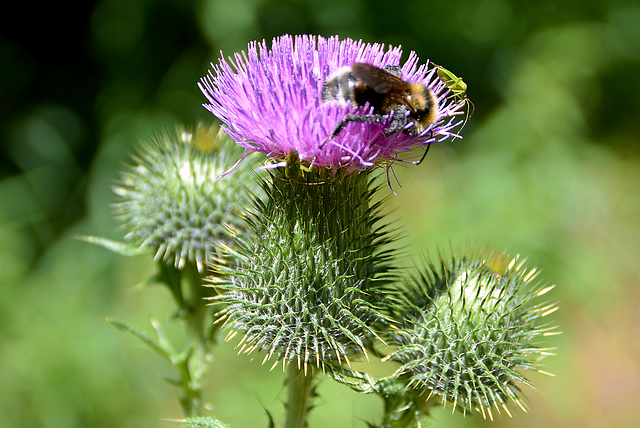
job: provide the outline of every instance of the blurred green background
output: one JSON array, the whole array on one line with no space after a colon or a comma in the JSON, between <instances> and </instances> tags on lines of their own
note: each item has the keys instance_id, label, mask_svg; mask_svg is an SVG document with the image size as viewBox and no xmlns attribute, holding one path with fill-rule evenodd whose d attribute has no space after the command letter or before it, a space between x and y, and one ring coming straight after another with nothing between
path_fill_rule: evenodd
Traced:
<instances>
[{"instance_id":1,"label":"blurred green background","mask_svg":"<svg viewBox=\"0 0 640 428\"><path fill-rule=\"evenodd\" d=\"M196 83L223 49L226 55L245 48L248 41L290 33L333 34L403 47L446 67L466 80L476 110L464 131L465 139L433 147L422 166L396 169L402 186L389 202L390 215L406 228L407 261L450 243L482 242L528 256L558 288L549 296L562 307L553 317L564 334L550 339L559 356L546 360L545 368L557 377L532 376L539 391L527 391L530 413L515 410L513 419L504 416L494 423L437 409L431 426L588 427L640 427L640 195L640 4L635 0L545 0L530 2L499 0L424 1L186 0L104 0L65 6L55 2L40 5L11 3L15 11L3 13L0 29L0 291L0 419L3 427L179 427L166 419L179 418L178 392L159 378L171 374L170 368L135 340L108 325L98 315L111 315L150 330L149 317L170 318L169 296L163 289L135 287L154 270L147 257L126 259L72 238L78 233L122 238L111 214L112 186L136 142L179 123L211 122ZM207 395L216 416L236 427L267 426L262 405L281 421L284 375L236 353L231 342L217 348ZM310 426L362 427L379 412L376 397L361 397L325 379Z\"/></svg>"}]
</instances>

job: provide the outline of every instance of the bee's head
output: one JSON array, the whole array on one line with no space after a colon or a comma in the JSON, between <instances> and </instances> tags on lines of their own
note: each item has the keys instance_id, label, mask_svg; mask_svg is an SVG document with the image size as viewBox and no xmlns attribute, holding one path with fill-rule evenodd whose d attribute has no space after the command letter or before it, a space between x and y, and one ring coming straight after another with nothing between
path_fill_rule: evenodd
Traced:
<instances>
[{"instance_id":1,"label":"bee's head","mask_svg":"<svg viewBox=\"0 0 640 428\"><path fill-rule=\"evenodd\" d=\"M408 106L411 112L410 116L416 120L416 127L419 132L425 129L436 120L438 113L437 99L433 93L427 86L420 84L411 84L407 98Z\"/></svg>"}]
</instances>

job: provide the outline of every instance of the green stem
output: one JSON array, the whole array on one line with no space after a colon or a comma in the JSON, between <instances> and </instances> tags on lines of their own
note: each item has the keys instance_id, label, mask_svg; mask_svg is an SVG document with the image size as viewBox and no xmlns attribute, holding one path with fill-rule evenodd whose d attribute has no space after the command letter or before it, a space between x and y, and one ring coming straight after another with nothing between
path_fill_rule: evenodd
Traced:
<instances>
[{"instance_id":1,"label":"green stem","mask_svg":"<svg viewBox=\"0 0 640 428\"><path fill-rule=\"evenodd\" d=\"M204 299L207 295L207 288L203 286L204 281L203 276L191 263L184 268L184 278L188 291L185 303L185 307L181 308L185 315L187 345L192 349L181 363L182 382L184 395L181 400L184 416L192 417L201 415L203 407L202 398L202 382L208 366L209 344L205 334L205 323L207 312L207 307Z\"/></svg>"},{"instance_id":2,"label":"green stem","mask_svg":"<svg viewBox=\"0 0 640 428\"><path fill-rule=\"evenodd\" d=\"M304 428L307 426L306 421L308 412L311 407L310 400L313 394L313 373L311 367L306 370L298 368L295 362L290 362L288 369L288 397L286 405L286 413L285 428Z\"/></svg>"},{"instance_id":3,"label":"green stem","mask_svg":"<svg viewBox=\"0 0 640 428\"><path fill-rule=\"evenodd\" d=\"M407 394L401 394L391 395L385 398L385 406L381 424L376 427L381 428L410 428L418 425L421 418L429 414L430 409L435 405L441 401L437 396L429 396L429 392L425 391L421 395Z\"/></svg>"},{"instance_id":4,"label":"green stem","mask_svg":"<svg viewBox=\"0 0 640 428\"><path fill-rule=\"evenodd\" d=\"M186 279L189 289L189 298L187 312L187 320L188 336L194 348L196 356L201 360L205 357L208 349L208 344L205 337L204 326L207 313L207 308L205 298L208 296L207 289L204 285L204 276L196 270L195 266L191 266L191 269L185 268Z\"/></svg>"}]
</instances>

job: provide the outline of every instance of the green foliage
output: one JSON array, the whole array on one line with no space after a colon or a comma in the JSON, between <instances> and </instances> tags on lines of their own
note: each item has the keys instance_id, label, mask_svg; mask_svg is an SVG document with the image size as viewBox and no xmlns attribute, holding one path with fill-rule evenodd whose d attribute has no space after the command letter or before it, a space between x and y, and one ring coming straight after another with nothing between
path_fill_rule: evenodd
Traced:
<instances>
[{"instance_id":1,"label":"green foliage","mask_svg":"<svg viewBox=\"0 0 640 428\"><path fill-rule=\"evenodd\" d=\"M211 296L203 285L204 281L193 264L187 264L183 270L163 263L158 263L158 273L147 282L161 284L167 287L174 299L177 309L173 320L182 323L184 330L184 345L179 349L175 348L165 330L165 326L155 319L151 320L156 337L151 337L142 331L124 322L108 317L104 319L115 327L136 337L152 351L170 363L175 373L170 377L162 377L165 381L181 390L180 402L184 416L196 416L202 411L202 388L211 358L211 345L217 341L216 335L217 329L212 323L215 307L205 307L205 298Z\"/></svg>"}]
</instances>

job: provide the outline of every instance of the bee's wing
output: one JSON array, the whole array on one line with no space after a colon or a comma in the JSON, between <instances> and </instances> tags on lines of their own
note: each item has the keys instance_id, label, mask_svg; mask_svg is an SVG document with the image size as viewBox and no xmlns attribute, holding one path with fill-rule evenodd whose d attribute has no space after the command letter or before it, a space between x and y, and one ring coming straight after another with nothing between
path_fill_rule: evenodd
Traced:
<instances>
[{"instance_id":1,"label":"bee's wing","mask_svg":"<svg viewBox=\"0 0 640 428\"><path fill-rule=\"evenodd\" d=\"M409 91L410 85L399 77L385 70L368 63L355 63L351 66L353 74L357 80L363 83L372 90L378 93L383 94L396 103L406 105L413 111L413 109L407 101L407 95Z\"/></svg>"},{"instance_id":2,"label":"bee's wing","mask_svg":"<svg viewBox=\"0 0 640 428\"><path fill-rule=\"evenodd\" d=\"M370 88L376 92L387 95L391 95L395 92L402 91L406 86L408 84L398 77L382 69L367 63L355 63L351 66L353 75L360 81L366 84Z\"/></svg>"}]
</instances>

